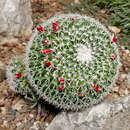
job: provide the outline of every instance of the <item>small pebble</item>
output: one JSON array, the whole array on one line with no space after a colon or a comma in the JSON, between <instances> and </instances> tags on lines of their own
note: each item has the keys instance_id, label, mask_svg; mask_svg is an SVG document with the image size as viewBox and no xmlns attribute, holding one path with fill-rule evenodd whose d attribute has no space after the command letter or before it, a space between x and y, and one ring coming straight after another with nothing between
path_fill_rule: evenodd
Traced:
<instances>
[{"instance_id":1,"label":"small pebble","mask_svg":"<svg viewBox=\"0 0 130 130\"><path fill-rule=\"evenodd\" d=\"M29 115L30 118L34 118L34 115L32 114Z\"/></svg>"},{"instance_id":2,"label":"small pebble","mask_svg":"<svg viewBox=\"0 0 130 130\"><path fill-rule=\"evenodd\" d=\"M9 111L11 115L16 115L16 110L14 109L12 109Z\"/></svg>"},{"instance_id":3,"label":"small pebble","mask_svg":"<svg viewBox=\"0 0 130 130\"><path fill-rule=\"evenodd\" d=\"M124 96L125 92L125 90L121 88L120 87L119 92L120 96Z\"/></svg>"},{"instance_id":4,"label":"small pebble","mask_svg":"<svg viewBox=\"0 0 130 130\"><path fill-rule=\"evenodd\" d=\"M45 123L45 127L48 127L49 125L46 121Z\"/></svg>"},{"instance_id":5,"label":"small pebble","mask_svg":"<svg viewBox=\"0 0 130 130\"><path fill-rule=\"evenodd\" d=\"M116 99L120 97L119 96L118 94L113 94L112 97Z\"/></svg>"},{"instance_id":6,"label":"small pebble","mask_svg":"<svg viewBox=\"0 0 130 130\"><path fill-rule=\"evenodd\" d=\"M125 51L127 55L130 51L129 50L125 50Z\"/></svg>"},{"instance_id":7,"label":"small pebble","mask_svg":"<svg viewBox=\"0 0 130 130\"><path fill-rule=\"evenodd\" d=\"M6 114L6 108L5 107L1 107L0 110L1 110L1 114L4 115Z\"/></svg>"},{"instance_id":8,"label":"small pebble","mask_svg":"<svg viewBox=\"0 0 130 130\"><path fill-rule=\"evenodd\" d=\"M114 87L112 89L114 92L118 92L119 88L120 87Z\"/></svg>"},{"instance_id":9,"label":"small pebble","mask_svg":"<svg viewBox=\"0 0 130 130\"><path fill-rule=\"evenodd\" d=\"M106 10L102 10L104 9L100 10L100 11L102 14L106 13Z\"/></svg>"},{"instance_id":10,"label":"small pebble","mask_svg":"<svg viewBox=\"0 0 130 130\"><path fill-rule=\"evenodd\" d=\"M22 100L20 100L11 108L16 110L19 111L23 108L24 104L24 101Z\"/></svg>"},{"instance_id":11,"label":"small pebble","mask_svg":"<svg viewBox=\"0 0 130 130\"><path fill-rule=\"evenodd\" d=\"M24 42L21 44L25 46L28 44Z\"/></svg>"},{"instance_id":12,"label":"small pebble","mask_svg":"<svg viewBox=\"0 0 130 130\"><path fill-rule=\"evenodd\" d=\"M127 74L121 74L121 78L125 79L127 76Z\"/></svg>"},{"instance_id":13,"label":"small pebble","mask_svg":"<svg viewBox=\"0 0 130 130\"><path fill-rule=\"evenodd\" d=\"M18 127L23 124L20 122L19 122L15 125Z\"/></svg>"},{"instance_id":14,"label":"small pebble","mask_svg":"<svg viewBox=\"0 0 130 130\"><path fill-rule=\"evenodd\" d=\"M1 127L5 128L10 127L8 125L8 121L5 120L1 126Z\"/></svg>"},{"instance_id":15,"label":"small pebble","mask_svg":"<svg viewBox=\"0 0 130 130\"><path fill-rule=\"evenodd\" d=\"M129 85L128 83L127 88L130 89L130 84Z\"/></svg>"},{"instance_id":16,"label":"small pebble","mask_svg":"<svg viewBox=\"0 0 130 130\"><path fill-rule=\"evenodd\" d=\"M124 93L126 94L124 95L128 95L129 93L128 89L126 89Z\"/></svg>"},{"instance_id":17,"label":"small pebble","mask_svg":"<svg viewBox=\"0 0 130 130\"><path fill-rule=\"evenodd\" d=\"M128 83L130 86L130 71L127 76Z\"/></svg>"}]
</instances>

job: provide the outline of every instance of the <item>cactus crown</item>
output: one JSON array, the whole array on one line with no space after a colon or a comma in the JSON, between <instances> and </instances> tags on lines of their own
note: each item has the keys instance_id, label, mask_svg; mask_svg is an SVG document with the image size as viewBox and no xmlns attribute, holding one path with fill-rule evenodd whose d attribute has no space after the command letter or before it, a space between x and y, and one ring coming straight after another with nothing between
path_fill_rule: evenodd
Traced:
<instances>
[{"instance_id":1,"label":"cactus crown","mask_svg":"<svg viewBox=\"0 0 130 130\"><path fill-rule=\"evenodd\" d=\"M92 18L86 16L82 16L77 14L67 14L54 17L50 19L45 23L38 27L31 40L29 43L26 53L25 63L27 72L28 79L31 85L35 90L39 96L49 103L61 108L68 110L78 110L87 106L98 103L109 91L117 76L119 69L119 56L116 41L116 37L113 38L109 32L98 22Z\"/></svg>"}]
</instances>

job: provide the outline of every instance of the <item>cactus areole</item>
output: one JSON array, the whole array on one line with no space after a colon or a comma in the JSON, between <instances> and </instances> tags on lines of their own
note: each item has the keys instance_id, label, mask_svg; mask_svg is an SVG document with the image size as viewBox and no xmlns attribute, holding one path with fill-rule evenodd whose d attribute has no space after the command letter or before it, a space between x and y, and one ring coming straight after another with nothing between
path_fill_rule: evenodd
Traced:
<instances>
[{"instance_id":1,"label":"cactus areole","mask_svg":"<svg viewBox=\"0 0 130 130\"><path fill-rule=\"evenodd\" d=\"M36 30L32 38L29 43L26 53L26 68L29 81L31 85L35 90L39 96L49 103L54 105L59 108L62 108L66 110L78 110L85 107L95 104L99 103L103 97L107 95L112 85L117 77L119 69L119 63L118 44L113 43L118 40L113 40L114 35L111 35L103 25L94 19L87 16L75 14L65 14L51 18L44 23L40 25L40 28L43 28L47 31L42 31ZM48 41L46 42L50 44L43 44L43 41ZM114 54L115 58L111 59Z\"/></svg>"}]
</instances>

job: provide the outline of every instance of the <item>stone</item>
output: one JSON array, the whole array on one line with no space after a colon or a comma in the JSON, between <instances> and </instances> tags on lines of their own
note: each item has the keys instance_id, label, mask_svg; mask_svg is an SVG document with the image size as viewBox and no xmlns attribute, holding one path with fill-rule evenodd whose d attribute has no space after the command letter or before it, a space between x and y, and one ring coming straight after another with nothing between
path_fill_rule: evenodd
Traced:
<instances>
[{"instance_id":1,"label":"stone","mask_svg":"<svg viewBox=\"0 0 130 130\"><path fill-rule=\"evenodd\" d=\"M129 86L130 84L130 71L127 76L128 84Z\"/></svg>"},{"instance_id":2,"label":"stone","mask_svg":"<svg viewBox=\"0 0 130 130\"><path fill-rule=\"evenodd\" d=\"M23 108L25 102L23 100L19 100L16 104L12 106L12 109L19 111Z\"/></svg>"},{"instance_id":3,"label":"stone","mask_svg":"<svg viewBox=\"0 0 130 130\"><path fill-rule=\"evenodd\" d=\"M22 125L22 124L23 123L19 122L15 125L18 127Z\"/></svg>"},{"instance_id":4,"label":"stone","mask_svg":"<svg viewBox=\"0 0 130 130\"><path fill-rule=\"evenodd\" d=\"M114 92L118 92L119 88L120 87L113 87L112 90Z\"/></svg>"},{"instance_id":5,"label":"stone","mask_svg":"<svg viewBox=\"0 0 130 130\"><path fill-rule=\"evenodd\" d=\"M32 128L33 123L29 120L25 123L25 129L27 129L28 130L31 126Z\"/></svg>"},{"instance_id":6,"label":"stone","mask_svg":"<svg viewBox=\"0 0 130 130\"><path fill-rule=\"evenodd\" d=\"M123 76L122 78L120 74L118 81L119 80L121 82L125 81L124 80Z\"/></svg>"},{"instance_id":7,"label":"stone","mask_svg":"<svg viewBox=\"0 0 130 130\"><path fill-rule=\"evenodd\" d=\"M125 79L127 76L127 74L121 74L121 78Z\"/></svg>"},{"instance_id":8,"label":"stone","mask_svg":"<svg viewBox=\"0 0 130 130\"><path fill-rule=\"evenodd\" d=\"M80 4L80 0L74 0L75 5L76 4Z\"/></svg>"},{"instance_id":9,"label":"stone","mask_svg":"<svg viewBox=\"0 0 130 130\"><path fill-rule=\"evenodd\" d=\"M43 0L43 4L48 4L50 1L51 0Z\"/></svg>"},{"instance_id":10,"label":"stone","mask_svg":"<svg viewBox=\"0 0 130 130\"><path fill-rule=\"evenodd\" d=\"M25 128L24 129L24 124L23 124L19 126L15 129L18 130L24 130Z\"/></svg>"},{"instance_id":11,"label":"stone","mask_svg":"<svg viewBox=\"0 0 130 130\"><path fill-rule=\"evenodd\" d=\"M108 26L109 30L117 34L118 32L119 34L121 30L118 28L114 26Z\"/></svg>"},{"instance_id":12,"label":"stone","mask_svg":"<svg viewBox=\"0 0 130 130\"><path fill-rule=\"evenodd\" d=\"M16 115L16 110L12 109L10 110L9 111L11 115Z\"/></svg>"},{"instance_id":13,"label":"stone","mask_svg":"<svg viewBox=\"0 0 130 130\"><path fill-rule=\"evenodd\" d=\"M120 96L124 96L125 92L126 91L122 88L120 88L119 91Z\"/></svg>"},{"instance_id":14,"label":"stone","mask_svg":"<svg viewBox=\"0 0 130 130\"><path fill-rule=\"evenodd\" d=\"M103 10L103 9L99 11L103 14L107 13L106 12L106 10Z\"/></svg>"},{"instance_id":15,"label":"stone","mask_svg":"<svg viewBox=\"0 0 130 130\"><path fill-rule=\"evenodd\" d=\"M6 108L5 107L1 107L0 110L2 115L5 115L6 113Z\"/></svg>"},{"instance_id":16,"label":"stone","mask_svg":"<svg viewBox=\"0 0 130 130\"><path fill-rule=\"evenodd\" d=\"M10 127L8 125L8 121L5 120L1 126L4 128Z\"/></svg>"},{"instance_id":17,"label":"stone","mask_svg":"<svg viewBox=\"0 0 130 130\"><path fill-rule=\"evenodd\" d=\"M130 94L129 93L128 89L125 89L125 93L124 91L125 95L126 95Z\"/></svg>"},{"instance_id":18,"label":"stone","mask_svg":"<svg viewBox=\"0 0 130 130\"><path fill-rule=\"evenodd\" d=\"M28 129L30 130L39 130L39 127L40 123L41 122L37 121L35 122L34 122L33 126Z\"/></svg>"},{"instance_id":19,"label":"stone","mask_svg":"<svg viewBox=\"0 0 130 130\"><path fill-rule=\"evenodd\" d=\"M129 50L125 50L126 54L129 54L130 52Z\"/></svg>"},{"instance_id":20,"label":"stone","mask_svg":"<svg viewBox=\"0 0 130 130\"><path fill-rule=\"evenodd\" d=\"M5 79L6 75L5 67L3 66L5 66L0 60L0 82L1 82Z\"/></svg>"},{"instance_id":21,"label":"stone","mask_svg":"<svg viewBox=\"0 0 130 130\"><path fill-rule=\"evenodd\" d=\"M31 35L32 31L32 24L33 26L31 15L31 8L30 1L26 0L0 0L0 35L2 35L4 37L8 36L7 37L19 35L24 35L26 36Z\"/></svg>"},{"instance_id":22,"label":"stone","mask_svg":"<svg viewBox=\"0 0 130 130\"><path fill-rule=\"evenodd\" d=\"M116 99L119 98L119 94L118 93L114 93L112 96L112 98Z\"/></svg>"},{"instance_id":23,"label":"stone","mask_svg":"<svg viewBox=\"0 0 130 130\"><path fill-rule=\"evenodd\" d=\"M129 124L130 118L130 109L129 109L124 113L119 113L115 115L116 116L107 119L105 124L102 130L130 130L130 122Z\"/></svg>"},{"instance_id":24,"label":"stone","mask_svg":"<svg viewBox=\"0 0 130 130\"><path fill-rule=\"evenodd\" d=\"M31 119L35 117L33 116L35 115L31 114L29 116Z\"/></svg>"},{"instance_id":25,"label":"stone","mask_svg":"<svg viewBox=\"0 0 130 130\"><path fill-rule=\"evenodd\" d=\"M128 90L130 90L130 84L127 85Z\"/></svg>"},{"instance_id":26,"label":"stone","mask_svg":"<svg viewBox=\"0 0 130 130\"><path fill-rule=\"evenodd\" d=\"M129 123L128 121L130 117L130 96L126 96L128 97L118 98L120 99L107 100L107 99L103 102L99 104L81 111L77 112L62 112L57 115L52 122L46 129L47 130L128 130ZM129 115L126 120L125 127L122 127L122 129L119 129L119 126L122 126L122 124L120 124L122 117L124 117L124 123L125 121L125 115ZM115 123L112 125L113 121ZM108 127L110 129L107 129ZM115 121L113 120L116 119ZM105 127L106 129L104 129Z\"/></svg>"},{"instance_id":27,"label":"stone","mask_svg":"<svg viewBox=\"0 0 130 130\"><path fill-rule=\"evenodd\" d=\"M45 124L45 127L48 127L49 126L48 122L45 122L44 126Z\"/></svg>"}]
</instances>

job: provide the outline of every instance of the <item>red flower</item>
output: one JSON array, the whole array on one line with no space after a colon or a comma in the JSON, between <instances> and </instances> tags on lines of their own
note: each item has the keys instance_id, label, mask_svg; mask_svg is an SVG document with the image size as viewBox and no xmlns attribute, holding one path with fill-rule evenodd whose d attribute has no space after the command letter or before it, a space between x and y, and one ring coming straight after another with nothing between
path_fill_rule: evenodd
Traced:
<instances>
[{"instance_id":1,"label":"red flower","mask_svg":"<svg viewBox=\"0 0 130 130\"><path fill-rule=\"evenodd\" d=\"M117 42L117 36L114 36L111 43Z\"/></svg>"},{"instance_id":2,"label":"red flower","mask_svg":"<svg viewBox=\"0 0 130 130\"><path fill-rule=\"evenodd\" d=\"M58 27L54 27L53 29L53 33L56 34L58 30Z\"/></svg>"},{"instance_id":3,"label":"red flower","mask_svg":"<svg viewBox=\"0 0 130 130\"><path fill-rule=\"evenodd\" d=\"M44 40L43 43L47 45L49 44L49 40Z\"/></svg>"},{"instance_id":4,"label":"red flower","mask_svg":"<svg viewBox=\"0 0 130 130\"><path fill-rule=\"evenodd\" d=\"M73 17L72 20L73 22L75 19L75 17Z\"/></svg>"},{"instance_id":5,"label":"red flower","mask_svg":"<svg viewBox=\"0 0 130 130\"><path fill-rule=\"evenodd\" d=\"M78 92L78 95L81 94L80 89Z\"/></svg>"},{"instance_id":6,"label":"red flower","mask_svg":"<svg viewBox=\"0 0 130 130\"><path fill-rule=\"evenodd\" d=\"M20 74L19 72L17 75L16 73L16 78L21 78L22 76L21 72Z\"/></svg>"},{"instance_id":7,"label":"red flower","mask_svg":"<svg viewBox=\"0 0 130 130\"><path fill-rule=\"evenodd\" d=\"M36 28L38 29L37 30L40 32L45 32L47 30L45 29L41 26L40 26Z\"/></svg>"},{"instance_id":8,"label":"red flower","mask_svg":"<svg viewBox=\"0 0 130 130\"><path fill-rule=\"evenodd\" d=\"M53 33L56 34L58 30L58 22L56 21L57 22L52 22L53 28Z\"/></svg>"},{"instance_id":9,"label":"red flower","mask_svg":"<svg viewBox=\"0 0 130 130\"><path fill-rule=\"evenodd\" d=\"M60 85L58 88L60 92L61 91L63 90L63 86Z\"/></svg>"},{"instance_id":10,"label":"red flower","mask_svg":"<svg viewBox=\"0 0 130 130\"><path fill-rule=\"evenodd\" d=\"M61 84L64 84L64 78L60 78L59 80Z\"/></svg>"},{"instance_id":11,"label":"red flower","mask_svg":"<svg viewBox=\"0 0 130 130\"><path fill-rule=\"evenodd\" d=\"M114 60L116 57L117 56L113 55L110 57L110 60Z\"/></svg>"},{"instance_id":12,"label":"red flower","mask_svg":"<svg viewBox=\"0 0 130 130\"><path fill-rule=\"evenodd\" d=\"M48 54L52 52L53 51L49 49L45 49L41 52L44 54Z\"/></svg>"},{"instance_id":13,"label":"red flower","mask_svg":"<svg viewBox=\"0 0 130 130\"><path fill-rule=\"evenodd\" d=\"M92 87L96 90L94 91L101 92L101 88L99 86L95 85Z\"/></svg>"},{"instance_id":14,"label":"red flower","mask_svg":"<svg viewBox=\"0 0 130 130\"><path fill-rule=\"evenodd\" d=\"M58 22L56 21L57 22L52 22L53 27L56 26L58 26Z\"/></svg>"},{"instance_id":15,"label":"red flower","mask_svg":"<svg viewBox=\"0 0 130 130\"><path fill-rule=\"evenodd\" d=\"M57 31L58 30L58 26L54 26L53 29L53 31Z\"/></svg>"},{"instance_id":16,"label":"red flower","mask_svg":"<svg viewBox=\"0 0 130 130\"><path fill-rule=\"evenodd\" d=\"M51 66L51 62L50 61L47 61L45 62L46 66L49 66L47 67Z\"/></svg>"}]
</instances>

